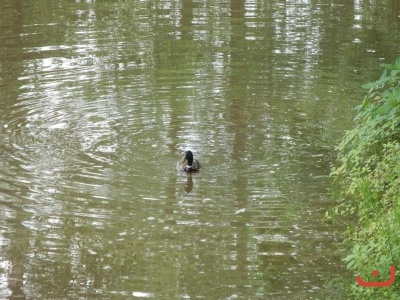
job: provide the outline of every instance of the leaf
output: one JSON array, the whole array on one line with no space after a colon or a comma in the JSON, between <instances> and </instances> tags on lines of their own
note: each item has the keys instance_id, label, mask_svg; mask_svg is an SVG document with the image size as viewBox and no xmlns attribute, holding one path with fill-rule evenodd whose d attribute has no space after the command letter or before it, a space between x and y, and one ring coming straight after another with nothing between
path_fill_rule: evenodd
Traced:
<instances>
[{"instance_id":1,"label":"leaf","mask_svg":"<svg viewBox=\"0 0 400 300\"><path fill-rule=\"evenodd\" d=\"M351 254L341 260L344 262L348 262L353 259L354 259L355 254L354 256L354 254Z\"/></svg>"},{"instance_id":2,"label":"leaf","mask_svg":"<svg viewBox=\"0 0 400 300\"><path fill-rule=\"evenodd\" d=\"M400 70L400 58L398 57L397 56L395 63L393 64L381 64L380 66L387 70Z\"/></svg>"},{"instance_id":3,"label":"leaf","mask_svg":"<svg viewBox=\"0 0 400 300\"><path fill-rule=\"evenodd\" d=\"M368 83L361 85L362 88L368 90L369 90L377 85L375 82L372 82Z\"/></svg>"},{"instance_id":4,"label":"leaf","mask_svg":"<svg viewBox=\"0 0 400 300\"><path fill-rule=\"evenodd\" d=\"M357 261L354 260L350 261L347 265L347 269L351 270L354 269L356 262Z\"/></svg>"},{"instance_id":5,"label":"leaf","mask_svg":"<svg viewBox=\"0 0 400 300\"><path fill-rule=\"evenodd\" d=\"M393 108L393 106L389 103L387 102L377 108L377 112L380 114L386 114L389 110Z\"/></svg>"}]
</instances>

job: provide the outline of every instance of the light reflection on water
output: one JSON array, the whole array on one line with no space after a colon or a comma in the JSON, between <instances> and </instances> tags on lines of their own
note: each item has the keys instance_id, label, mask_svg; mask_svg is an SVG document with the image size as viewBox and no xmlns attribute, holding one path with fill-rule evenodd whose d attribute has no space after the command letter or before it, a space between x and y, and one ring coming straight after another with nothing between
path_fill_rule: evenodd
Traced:
<instances>
[{"instance_id":1,"label":"light reflection on water","mask_svg":"<svg viewBox=\"0 0 400 300\"><path fill-rule=\"evenodd\" d=\"M41 298L45 299L80 298L106 299L123 297L150 298L264 299L270 297L277 299L302 293L313 296L334 273L345 275L334 245L336 228L323 220L324 211L331 205L328 172L334 157L332 146L350 118L348 99L360 80L339 60L344 60L357 70L365 66L351 60L355 54L376 63L376 58L351 47L339 50L334 44L338 36L332 33L332 19L341 11L333 11L330 4L312 5L307 1L269 6L256 2L220 2L207 7L193 2L161 2L151 9L144 3L53 2L51 8L42 9L45 1L15 5L5 0L0 6L0 29L6 32L0 39L0 47L4 54L0 58L0 135L3 142L0 146L0 248L0 297ZM191 149L205 167L197 174L187 175L175 170L176 163L185 149ZM14 11L20 11L24 19L12 18ZM359 27L347 33L359 37ZM342 17L344 24L360 21Z\"/></svg>"}]
</instances>

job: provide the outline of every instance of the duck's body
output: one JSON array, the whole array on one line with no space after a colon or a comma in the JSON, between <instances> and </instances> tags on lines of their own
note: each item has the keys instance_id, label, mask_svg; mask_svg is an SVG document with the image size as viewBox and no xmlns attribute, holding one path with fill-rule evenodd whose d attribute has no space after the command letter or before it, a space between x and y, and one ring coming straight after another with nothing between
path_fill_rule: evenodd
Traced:
<instances>
[{"instance_id":1,"label":"duck's body","mask_svg":"<svg viewBox=\"0 0 400 300\"><path fill-rule=\"evenodd\" d=\"M196 172L200 169L200 165L199 161L193 158L193 155L191 151L190 150L185 152L185 155L179 163L178 161L178 168L182 171L191 173L192 172Z\"/></svg>"}]
</instances>

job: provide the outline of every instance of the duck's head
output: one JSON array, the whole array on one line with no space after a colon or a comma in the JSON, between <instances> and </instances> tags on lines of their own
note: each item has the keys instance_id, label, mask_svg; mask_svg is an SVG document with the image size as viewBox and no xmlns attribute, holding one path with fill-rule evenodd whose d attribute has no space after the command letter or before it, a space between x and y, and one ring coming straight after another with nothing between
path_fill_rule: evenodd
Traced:
<instances>
[{"instance_id":1,"label":"duck's head","mask_svg":"<svg viewBox=\"0 0 400 300\"><path fill-rule=\"evenodd\" d=\"M185 163L187 160L187 166L190 167L192 166L193 162L193 155L191 151L189 150L185 152L185 155L182 160L182 163Z\"/></svg>"}]
</instances>

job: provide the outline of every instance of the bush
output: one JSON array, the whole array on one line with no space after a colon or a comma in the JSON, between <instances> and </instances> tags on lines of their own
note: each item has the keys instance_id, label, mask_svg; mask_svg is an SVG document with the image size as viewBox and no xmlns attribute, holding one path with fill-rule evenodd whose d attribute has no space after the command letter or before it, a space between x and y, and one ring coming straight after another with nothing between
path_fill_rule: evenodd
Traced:
<instances>
[{"instance_id":1,"label":"bush","mask_svg":"<svg viewBox=\"0 0 400 300\"><path fill-rule=\"evenodd\" d=\"M347 133L337 148L338 152L338 164L331 173L334 178L334 185L338 190L337 197L340 202L330 216L348 216L355 217L355 226L349 226L345 234L345 243L352 248L352 252L344 260L349 270L353 270L365 280L376 281L384 281L388 280L390 265L400 266L400 114L400 57L393 65L383 64L384 71L380 79L375 82L362 86L369 90L362 103L357 109L358 113L354 120L355 128ZM388 288L367 288L359 286L354 279L354 284L350 285L347 292L352 299L400 299L400 286L397 282ZM382 277L375 278L371 276L371 271L377 269Z\"/></svg>"}]
</instances>

